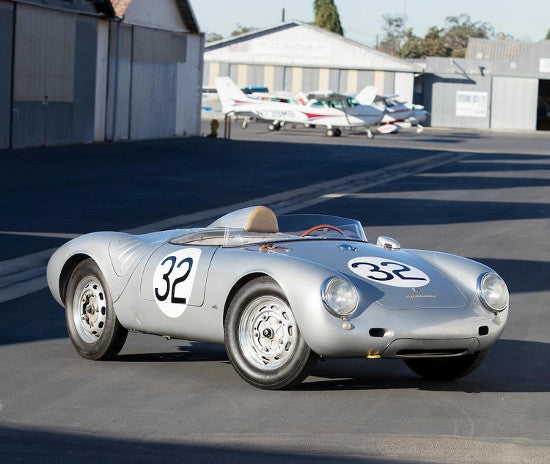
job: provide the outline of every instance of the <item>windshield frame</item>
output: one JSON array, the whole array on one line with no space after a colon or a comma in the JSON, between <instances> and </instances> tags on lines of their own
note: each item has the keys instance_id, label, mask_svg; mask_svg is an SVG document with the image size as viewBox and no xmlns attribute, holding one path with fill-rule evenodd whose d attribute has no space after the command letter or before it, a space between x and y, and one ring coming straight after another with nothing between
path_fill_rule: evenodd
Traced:
<instances>
[{"instance_id":1,"label":"windshield frame","mask_svg":"<svg viewBox=\"0 0 550 464\"><path fill-rule=\"evenodd\" d=\"M199 230L191 230L187 233L169 240L171 244L190 246L199 246L238 247L295 241L342 240L364 242L368 241L361 223L357 220L328 215L314 214L292 214L278 216L279 232L273 233L263 233L247 231L245 229L228 227L210 228ZM321 227L319 232L313 230L311 235L301 235L318 225L331 225L331 228ZM342 235L336 228L347 233Z\"/></svg>"}]
</instances>

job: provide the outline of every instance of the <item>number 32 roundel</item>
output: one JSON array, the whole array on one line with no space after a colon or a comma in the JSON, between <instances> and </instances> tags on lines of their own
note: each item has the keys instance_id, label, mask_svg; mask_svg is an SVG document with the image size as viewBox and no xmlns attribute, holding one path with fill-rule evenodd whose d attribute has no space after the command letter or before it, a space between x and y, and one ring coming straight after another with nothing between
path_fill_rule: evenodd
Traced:
<instances>
[{"instance_id":1,"label":"number 32 roundel","mask_svg":"<svg viewBox=\"0 0 550 464\"><path fill-rule=\"evenodd\" d=\"M154 274L153 281L155 299L162 312L169 317L174 318L179 317L186 309L190 298L197 267L201 254L201 250L197 248L189 248L176 251L164 257L157 266Z\"/></svg>"},{"instance_id":2,"label":"number 32 roundel","mask_svg":"<svg viewBox=\"0 0 550 464\"><path fill-rule=\"evenodd\" d=\"M419 269L403 263L385 258L373 257L360 257L352 259L348 263L348 267L352 272L369 281L397 287L421 287L427 285L430 281L429 276Z\"/></svg>"}]
</instances>

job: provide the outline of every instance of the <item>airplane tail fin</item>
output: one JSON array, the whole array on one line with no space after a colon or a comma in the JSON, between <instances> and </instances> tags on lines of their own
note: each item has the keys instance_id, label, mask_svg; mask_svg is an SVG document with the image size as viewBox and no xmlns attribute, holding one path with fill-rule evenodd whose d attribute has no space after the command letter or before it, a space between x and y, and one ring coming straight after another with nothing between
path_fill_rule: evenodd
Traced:
<instances>
[{"instance_id":1,"label":"airplane tail fin","mask_svg":"<svg viewBox=\"0 0 550 464\"><path fill-rule=\"evenodd\" d=\"M237 102L242 102L249 101L249 99L246 95L233 81L230 77L216 77L215 82L217 91L222 107L223 112L226 113L232 110Z\"/></svg>"},{"instance_id":2,"label":"airplane tail fin","mask_svg":"<svg viewBox=\"0 0 550 464\"><path fill-rule=\"evenodd\" d=\"M376 86L368 85L358 94L357 94L355 98L360 104L365 105L372 105L377 94L378 90Z\"/></svg>"}]
</instances>

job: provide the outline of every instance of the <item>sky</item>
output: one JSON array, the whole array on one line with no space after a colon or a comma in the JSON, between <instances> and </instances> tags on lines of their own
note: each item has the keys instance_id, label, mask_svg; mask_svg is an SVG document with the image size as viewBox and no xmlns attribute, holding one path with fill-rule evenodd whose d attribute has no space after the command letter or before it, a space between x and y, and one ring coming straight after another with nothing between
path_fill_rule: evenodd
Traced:
<instances>
[{"instance_id":1,"label":"sky","mask_svg":"<svg viewBox=\"0 0 550 464\"><path fill-rule=\"evenodd\" d=\"M406 15L406 28L412 28L415 34L422 37L431 26L445 27L445 17L468 13L473 21L489 22L497 32L511 34L514 38L536 42L545 38L547 32L550 28L550 0L417 0L395 0L388 2L381 0L335 0L346 37L369 46L376 46L377 36L381 40L383 36L382 23L382 15ZM227 38L238 25L262 28L280 24L284 7L287 21L295 19L305 22L313 22L313 0L189 0L195 14L202 32L216 32Z\"/></svg>"}]
</instances>

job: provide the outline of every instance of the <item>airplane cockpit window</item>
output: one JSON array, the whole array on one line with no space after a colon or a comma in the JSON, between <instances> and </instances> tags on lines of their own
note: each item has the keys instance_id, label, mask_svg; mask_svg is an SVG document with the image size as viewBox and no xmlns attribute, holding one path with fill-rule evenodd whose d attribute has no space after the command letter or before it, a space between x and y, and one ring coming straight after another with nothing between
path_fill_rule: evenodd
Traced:
<instances>
[{"instance_id":1,"label":"airplane cockpit window","mask_svg":"<svg viewBox=\"0 0 550 464\"><path fill-rule=\"evenodd\" d=\"M353 97L348 97L346 101L348 106L351 107L360 106L360 103Z\"/></svg>"},{"instance_id":2,"label":"airplane cockpit window","mask_svg":"<svg viewBox=\"0 0 550 464\"><path fill-rule=\"evenodd\" d=\"M326 107L328 106L326 101L324 101L312 100L309 106L314 107Z\"/></svg>"}]
</instances>

